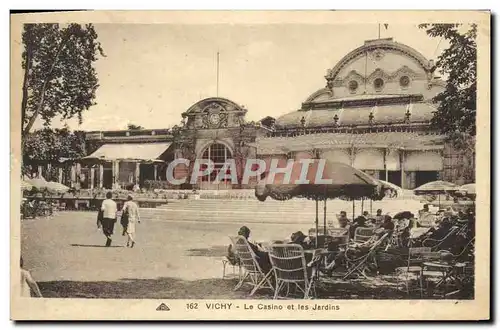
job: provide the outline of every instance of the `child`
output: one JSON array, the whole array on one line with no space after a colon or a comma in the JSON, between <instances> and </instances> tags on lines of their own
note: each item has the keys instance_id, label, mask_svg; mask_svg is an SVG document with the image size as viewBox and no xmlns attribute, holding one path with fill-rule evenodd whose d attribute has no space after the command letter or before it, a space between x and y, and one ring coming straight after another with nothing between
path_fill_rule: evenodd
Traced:
<instances>
[{"instance_id":1,"label":"child","mask_svg":"<svg viewBox=\"0 0 500 330\"><path fill-rule=\"evenodd\" d=\"M20 260L21 274L21 296L26 297L32 297L33 295L36 297L42 297L42 295L37 283L36 282L32 277L29 271L24 269L23 266L23 261L22 256Z\"/></svg>"}]
</instances>

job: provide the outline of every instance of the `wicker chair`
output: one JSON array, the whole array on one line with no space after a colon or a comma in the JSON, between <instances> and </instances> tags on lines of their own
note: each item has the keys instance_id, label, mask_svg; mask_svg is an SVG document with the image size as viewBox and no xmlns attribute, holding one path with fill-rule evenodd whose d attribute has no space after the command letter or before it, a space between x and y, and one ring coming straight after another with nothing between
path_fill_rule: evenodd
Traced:
<instances>
[{"instance_id":1,"label":"wicker chair","mask_svg":"<svg viewBox=\"0 0 500 330\"><path fill-rule=\"evenodd\" d=\"M437 219L436 215L429 213L422 213L417 221L418 225L422 227L433 227L435 224Z\"/></svg>"},{"instance_id":2,"label":"wicker chair","mask_svg":"<svg viewBox=\"0 0 500 330\"><path fill-rule=\"evenodd\" d=\"M271 245L269 255L274 270L276 281L274 299L282 298L286 298L290 292L290 285L292 285L302 293L305 300L315 296L315 262L320 262L313 254L313 259L308 265L306 262L304 251L300 245L294 244L275 244ZM280 292L286 287L286 296L280 296Z\"/></svg>"},{"instance_id":3,"label":"wicker chair","mask_svg":"<svg viewBox=\"0 0 500 330\"><path fill-rule=\"evenodd\" d=\"M424 271L423 263L430 261L437 260L441 257L439 252L432 252L430 247L417 247L413 248L409 248L408 255L408 262L406 267L397 268L397 277L400 283L404 281L406 291L409 296L412 291L419 290L421 299L423 297L424 281L424 277L439 276L441 273L435 272ZM413 287L411 286L411 281L416 280L419 286Z\"/></svg>"},{"instance_id":4,"label":"wicker chair","mask_svg":"<svg viewBox=\"0 0 500 330\"><path fill-rule=\"evenodd\" d=\"M246 282L254 286L249 296L252 296L258 289L267 288L274 290L274 287L270 279L273 272L272 268L267 274L264 273L257 260L257 257L244 236L237 236L235 237L230 237L241 265L244 270L244 275L241 276L239 281L234 290L237 290Z\"/></svg>"},{"instance_id":5,"label":"wicker chair","mask_svg":"<svg viewBox=\"0 0 500 330\"><path fill-rule=\"evenodd\" d=\"M374 234L374 228L373 228L360 227L355 229L354 240L356 242L365 242L371 239Z\"/></svg>"}]
</instances>

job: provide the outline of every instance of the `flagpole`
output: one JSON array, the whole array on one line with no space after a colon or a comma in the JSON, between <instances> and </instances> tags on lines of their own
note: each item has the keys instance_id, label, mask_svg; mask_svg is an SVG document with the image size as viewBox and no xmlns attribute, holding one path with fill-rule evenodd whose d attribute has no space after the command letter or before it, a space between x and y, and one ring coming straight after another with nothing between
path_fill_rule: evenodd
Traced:
<instances>
[{"instance_id":1,"label":"flagpole","mask_svg":"<svg viewBox=\"0 0 500 330\"><path fill-rule=\"evenodd\" d=\"M217 80L216 95L218 98L219 92L219 52L217 52Z\"/></svg>"}]
</instances>

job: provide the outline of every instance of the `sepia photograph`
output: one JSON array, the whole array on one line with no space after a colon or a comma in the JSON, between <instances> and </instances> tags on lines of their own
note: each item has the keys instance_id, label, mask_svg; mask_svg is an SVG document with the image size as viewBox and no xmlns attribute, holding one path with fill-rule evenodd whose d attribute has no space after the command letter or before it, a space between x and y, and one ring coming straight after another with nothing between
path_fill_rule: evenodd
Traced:
<instances>
[{"instance_id":1,"label":"sepia photograph","mask_svg":"<svg viewBox=\"0 0 500 330\"><path fill-rule=\"evenodd\" d=\"M11 280L11 316L15 319L271 319L342 319L353 313L352 319L397 319L415 313L414 319L489 319L490 206L489 201L489 74L490 12L358 12L193 12L122 13L88 12L37 14L11 14ZM369 316L400 305L401 315ZM372 312L357 316L353 306L364 310L376 306ZM111 310L98 317L99 306L106 306ZM129 301L148 304L141 311Z\"/></svg>"}]
</instances>

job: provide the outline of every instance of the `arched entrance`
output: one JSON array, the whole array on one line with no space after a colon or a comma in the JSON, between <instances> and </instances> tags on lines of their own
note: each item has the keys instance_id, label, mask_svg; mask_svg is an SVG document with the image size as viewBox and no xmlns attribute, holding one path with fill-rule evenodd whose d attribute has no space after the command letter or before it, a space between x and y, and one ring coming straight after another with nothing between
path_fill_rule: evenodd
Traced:
<instances>
[{"instance_id":1,"label":"arched entrance","mask_svg":"<svg viewBox=\"0 0 500 330\"><path fill-rule=\"evenodd\" d=\"M220 171L228 159L232 159L232 153L230 149L225 145L217 142L210 145L203 151L201 159L210 159L214 165L214 169L211 174L201 177L200 188L203 189L211 190L226 189L230 189L231 185L231 180L222 181L218 184L214 182Z\"/></svg>"}]
</instances>

